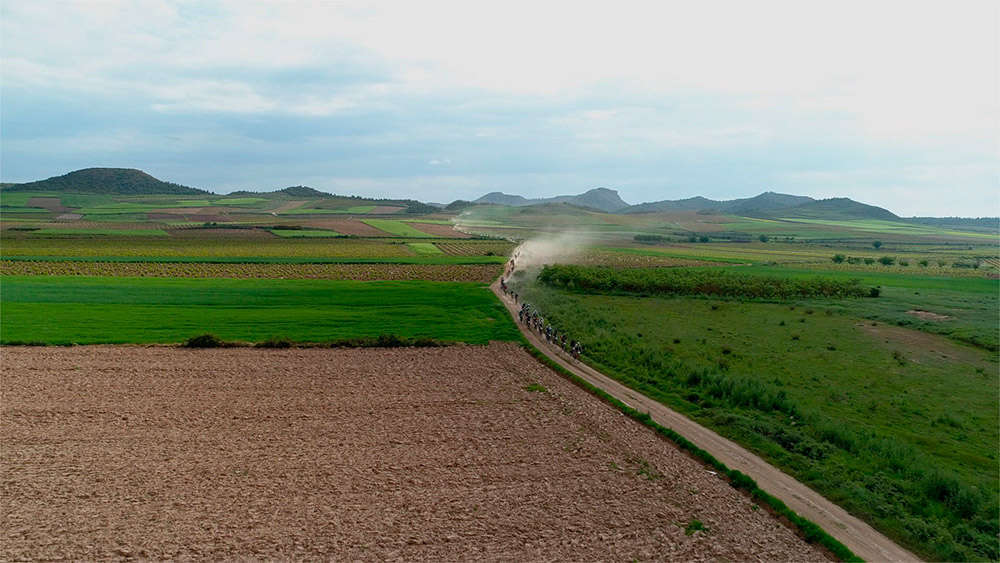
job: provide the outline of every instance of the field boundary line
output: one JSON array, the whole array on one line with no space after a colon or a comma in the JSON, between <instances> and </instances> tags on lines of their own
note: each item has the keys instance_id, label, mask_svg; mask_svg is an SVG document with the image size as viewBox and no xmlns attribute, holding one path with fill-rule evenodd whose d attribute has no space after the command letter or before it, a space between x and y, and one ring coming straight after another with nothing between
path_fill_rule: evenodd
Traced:
<instances>
[{"instance_id":1,"label":"field boundary line","mask_svg":"<svg viewBox=\"0 0 1000 563\"><path fill-rule=\"evenodd\" d=\"M600 397L607 396L616 407L642 422L650 422L659 433L717 468L730 474L734 486L751 489L751 494L768 503L780 514L787 517L815 542L824 545L843 559L859 558L870 561L921 561L918 557L834 503L743 447L656 401L626 386L579 361L573 360L516 321L517 311L515 303L501 291L498 280L489 286L510 313L522 334L532 346L560 371L565 371L597 391ZM757 482L751 487L737 481L741 476ZM824 534L834 540L830 546L821 539ZM847 552L836 549L837 544Z\"/></svg>"}]
</instances>

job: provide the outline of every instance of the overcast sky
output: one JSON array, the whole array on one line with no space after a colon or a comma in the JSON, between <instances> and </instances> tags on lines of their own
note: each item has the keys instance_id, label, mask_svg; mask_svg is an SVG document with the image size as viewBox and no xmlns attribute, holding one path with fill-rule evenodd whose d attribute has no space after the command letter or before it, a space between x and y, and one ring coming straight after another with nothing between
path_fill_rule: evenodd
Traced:
<instances>
[{"instance_id":1,"label":"overcast sky","mask_svg":"<svg viewBox=\"0 0 1000 563\"><path fill-rule=\"evenodd\" d=\"M266 190L301 184L336 193L449 202L497 190L532 197L574 193L601 186L617 189L628 203L700 196L722 199L751 196L766 190L820 197L844 196L885 207L901 215L1000 215L998 75L998 1L675 2L421 1L389 2L79 2L2 0L2 93L0 179L27 182L90 166L139 168L165 180L221 192L243 189Z\"/></svg>"}]
</instances>

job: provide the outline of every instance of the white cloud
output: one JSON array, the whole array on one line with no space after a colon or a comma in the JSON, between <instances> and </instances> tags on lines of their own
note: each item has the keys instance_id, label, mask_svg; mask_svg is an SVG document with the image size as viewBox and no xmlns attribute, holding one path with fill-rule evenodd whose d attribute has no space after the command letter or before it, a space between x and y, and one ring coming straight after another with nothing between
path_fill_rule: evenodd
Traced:
<instances>
[{"instance_id":1,"label":"white cloud","mask_svg":"<svg viewBox=\"0 0 1000 563\"><path fill-rule=\"evenodd\" d=\"M391 131L350 130L358 145L379 149L390 145L420 168L449 166L473 167L487 145L516 167L552 153L551 168L592 163L618 170L621 183L655 184L656 175L683 184L675 169L654 165L666 155L692 150L722 164L730 157L733 179L755 174L760 184L779 177L795 192L797 186L846 191L852 186L935 186L980 194L996 192L996 175L968 171L996 162L998 149L997 2L851 1L819 4L794 1L621 2L609 3L513 0L501 3L432 0L386 5L225 1L105 0L89 2L5 2L0 7L4 99L55 93L68 97L106 100L182 119L196 129L205 115L299 119L377 114ZM770 152L800 149L814 154L832 146L822 167ZM859 172L864 155L894 157L880 164L877 183ZM578 182L573 170L551 171L536 187L563 180ZM122 139L121 129L92 133L96 139ZM6 136L4 146L28 150L27 141ZM762 164L756 172L740 168L748 159ZM450 186L478 185L425 176ZM706 180L690 177L687 184L704 189ZM916 173L918 166L932 167L935 173ZM208 134L220 143L228 134Z\"/></svg>"}]
</instances>

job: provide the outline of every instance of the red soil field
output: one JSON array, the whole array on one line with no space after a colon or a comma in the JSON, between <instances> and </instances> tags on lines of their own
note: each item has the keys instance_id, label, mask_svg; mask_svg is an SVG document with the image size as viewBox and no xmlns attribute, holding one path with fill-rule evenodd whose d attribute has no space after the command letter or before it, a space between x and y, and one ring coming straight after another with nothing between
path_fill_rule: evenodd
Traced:
<instances>
[{"instance_id":1,"label":"red soil field","mask_svg":"<svg viewBox=\"0 0 1000 563\"><path fill-rule=\"evenodd\" d=\"M450 225L446 225L425 223L407 222L406 224L420 231L434 236L448 238L471 238L471 235L456 230Z\"/></svg>"},{"instance_id":2,"label":"red soil field","mask_svg":"<svg viewBox=\"0 0 1000 563\"><path fill-rule=\"evenodd\" d=\"M0 459L0 559L104 558L489 560L821 560L825 556L701 465L652 433L540 365L516 344L417 349L233 349L189 350L167 347L5 347L0 368L3 455Z\"/></svg>"}]
</instances>

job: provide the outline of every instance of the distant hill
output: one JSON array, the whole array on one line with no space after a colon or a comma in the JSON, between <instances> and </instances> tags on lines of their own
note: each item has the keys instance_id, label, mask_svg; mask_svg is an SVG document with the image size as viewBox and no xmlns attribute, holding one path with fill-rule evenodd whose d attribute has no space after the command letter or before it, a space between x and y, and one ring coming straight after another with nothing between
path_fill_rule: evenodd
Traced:
<instances>
[{"instance_id":1,"label":"distant hill","mask_svg":"<svg viewBox=\"0 0 1000 563\"><path fill-rule=\"evenodd\" d=\"M162 194L179 195L201 195L210 194L207 191L162 181L140 170L117 168L88 168L43 180L6 186L2 189L6 192L75 192L101 194L132 195Z\"/></svg>"},{"instance_id":2,"label":"distant hill","mask_svg":"<svg viewBox=\"0 0 1000 563\"><path fill-rule=\"evenodd\" d=\"M865 204L846 198L830 198L832 199L817 200L793 207L784 209L771 210L769 214L777 217L800 218L829 219L835 220L842 219L867 219L900 220L898 216L883 208Z\"/></svg>"},{"instance_id":3,"label":"distant hill","mask_svg":"<svg viewBox=\"0 0 1000 563\"><path fill-rule=\"evenodd\" d=\"M714 211L719 213L744 214L750 214L792 207L814 201L811 197L765 192L755 197L720 201L708 199L700 196L679 200L666 200L635 205L621 211L625 213L646 213L676 211Z\"/></svg>"},{"instance_id":4,"label":"distant hill","mask_svg":"<svg viewBox=\"0 0 1000 563\"><path fill-rule=\"evenodd\" d=\"M594 188L582 194L558 196L550 198L542 198L528 199L518 195L512 195L499 192L492 192L477 199L473 203L497 204L518 207L539 205L555 203L564 203L591 208L607 212L615 212L630 206L621 199L617 191L605 188Z\"/></svg>"}]
</instances>

